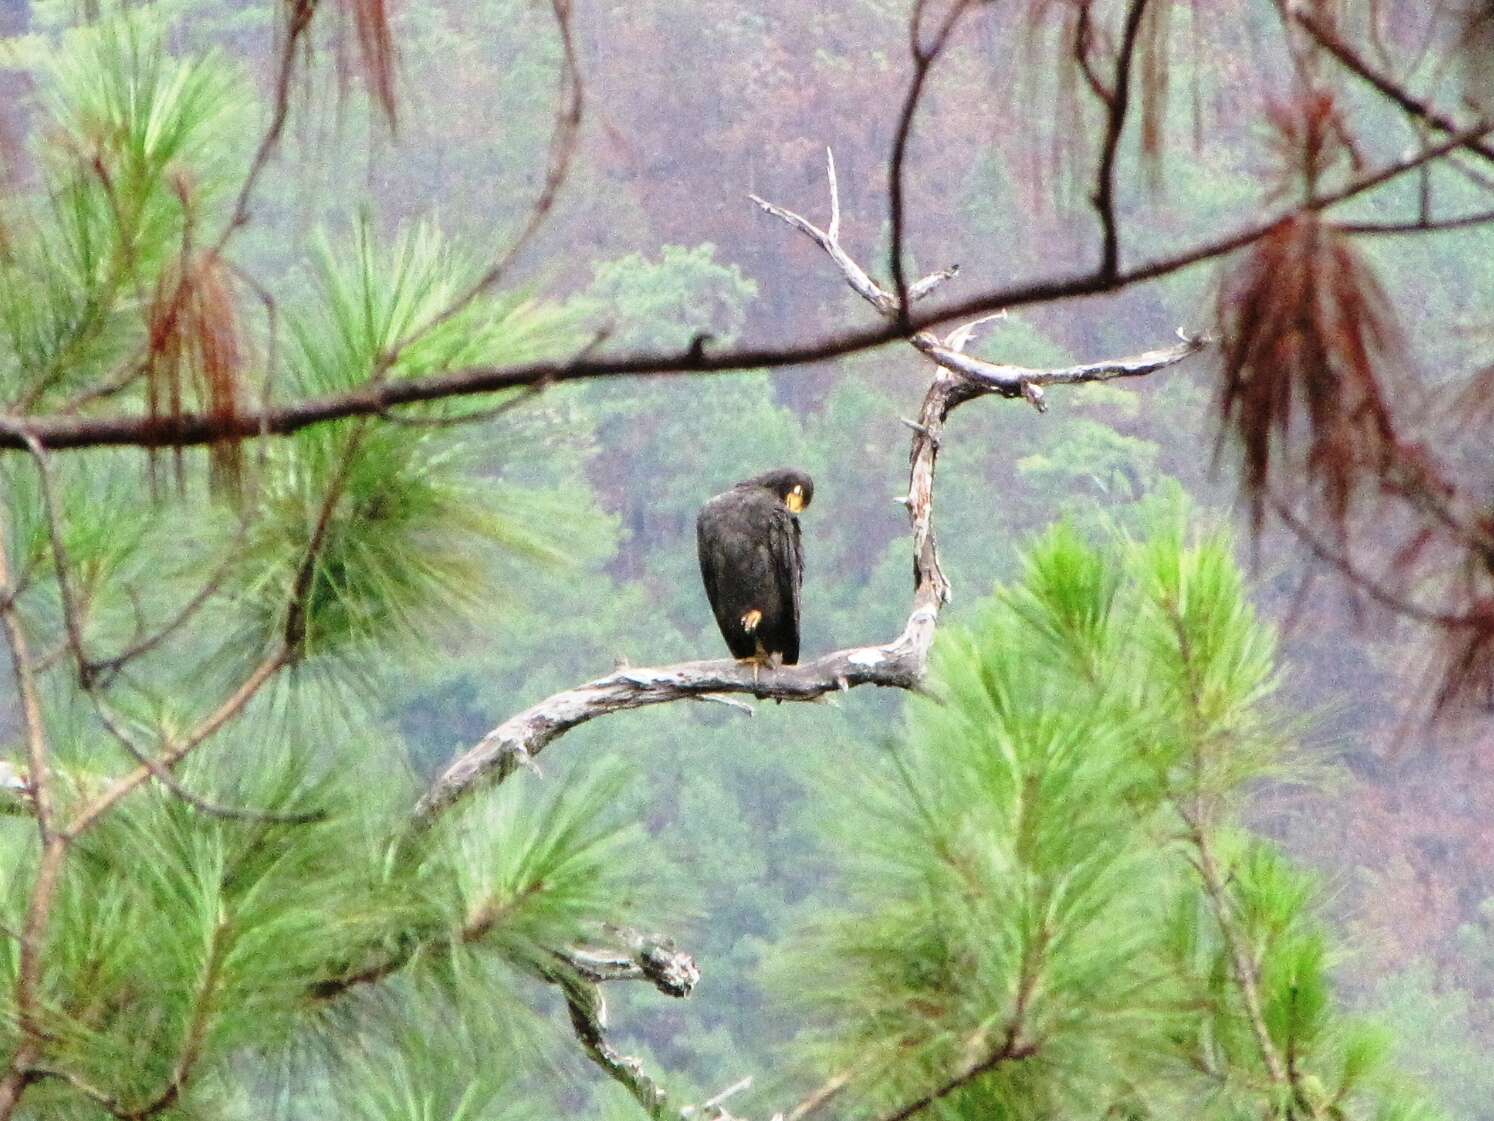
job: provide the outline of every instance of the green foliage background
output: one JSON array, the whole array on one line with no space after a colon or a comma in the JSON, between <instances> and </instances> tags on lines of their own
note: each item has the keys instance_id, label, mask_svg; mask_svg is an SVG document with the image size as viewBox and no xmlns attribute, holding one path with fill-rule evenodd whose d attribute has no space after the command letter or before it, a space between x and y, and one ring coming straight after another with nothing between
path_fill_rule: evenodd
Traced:
<instances>
[{"instance_id":1,"label":"green foliage background","mask_svg":"<svg viewBox=\"0 0 1494 1121\"><path fill-rule=\"evenodd\" d=\"M1276 660L1220 537L1195 544L1168 510L1186 490L1200 525L1229 521L1229 495L1210 474L1207 374L1192 366L1134 387L1055 393L1048 417L993 400L960 411L940 461L940 544L958 594L938 656L939 705L855 693L835 708L672 706L589 725L450 826L415 861L390 861L385 842L423 779L514 710L608 669L717 653L693 558L693 515L704 498L758 469L793 462L817 479L807 533L806 646L811 652L894 635L907 609L903 427L923 388L919 362L891 350L807 372L595 385L553 392L466 430L336 424L245 452L246 549L225 599L112 698L133 728L179 724L288 632L284 606L330 486L340 492L313 572L294 674L185 779L232 804L330 813L314 827L209 823L152 793L99 831L62 901L57 1060L126 1103L160 1091L211 974L219 994L205 1046L222 1058L182 1101L181 1114L326 1116L331 1104L368 1118L495 1118L518 1110L629 1113L574 1053L556 994L534 976L542 950L627 915L678 936L705 969L689 1002L618 987L608 995L618 1044L662 1072L681 1103L775 1069L739 1107L754 1115L889 1040L906 1054L852 1108L885 1108L933 1084L1010 1017L1017 992L1039 975L1027 1021L1063 1077L1023 1063L942 1104L958 1116L1236 1116L1259 1098L1261 1074L1176 829L1179 791L1207 793L1244 921L1272 964L1262 979L1272 1035L1300 1049L1322 1101L1413 1115L1389 1068L1422 1075L1457 1117L1487 1118L1488 857L1470 826L1435 860L1420 845L1432 827L1382 794L1436 765L1385 757L1376 738L1399 720L1397 635L1349 635L1341 605L1318 596ZM619 349L783 338L840 327L866 314L826 265L740 197L750 189L813 215L822 211L821 144L836 148L848 242L869 263L883 242L879 170L891 121L864 109L899 88L904 5L868 3L778 12L708 1L589 5L577 27L596 113L573 181L523 284L475 303L404 350L388 376L563 353L605 326ZM398 21L408 105L398 142L320 70L240 244L245 262L277 296L280 392L328 392L359 381L388 344L431 319L520 223L539 180L559 52L541 7L513 0L410 5ZM170 0L82 31L61 1L35 4L2 64L35 82L20 111L36 155L24 200L36 234L0 267L0 379L9 401L60 408L140 339L134 282L164 275L189 224L175 176L191 170L192 224L216 230L253 134L273 20L265 3ZM934 88L911 181L918 258L991 280L1023 278L1090 251L1085 202L1050 204L1068 180L1037 177L1057 124L950 145L975 108L1001 122L1019 116L995 63L1012 28L996 13ZM208 489L203 465L106 452L58 463L70 554L98 647L127 643L136 611L169 612L234 545L235 508ZM1125 193L1127 239L1155 254L1256 206L1259 145L1230 99L1230 58L1206 54L1175 76L1217 107L1200 149L1158 191ZM984 336L981 354L1041 366L1150 347L1206 314L1208 277L1192 272L1103 306L1015 314ZM1494 244L1480 231L1376 253L1387 284L1453 320L1477 315ZM12 569L36 575L24 604L47 646L61 639L34 470L4 462ZM1329 796L1300 793L1272 713L1331 708L1314 757L1350 768ZM83 778L126 765L59 685L53 739ZM344 978L392 956L409 968L306 1014L307 978ZM1267 547L1255 600L1268 616L1293 607L1295 569ZM1171 607L1208 647L1202 691L1179 665ZM37 1116L90 1115L70 1086L39 1083ZM1473 343L1452 333L1426 351L1429 369L1466 369ZM1432 874L1456 880L1457 901L1429 909L1406 888ZM1332 1011L1331 992L1393 1024L1392 1042ZM1203 759L1194 720L1226 730L1231 748ZM12 868L35 848L15 821L2 838ZM451 937L493 912L502 917L479 945ZM16 927L25 882L10 877L3 921ZM267 355L270 324L246 315L245 337ZM1186 131L1187 98L1173 99L1170 126ZM1327 871L1327 891L1283 853ZM1359 952L1337 956L1330 918ZM1060 516L1069 527L1020 548ZM75 157L98 151L107 180ZM1129 148L1125 182L1146 182Z\"/></svg>"}]
</instances>

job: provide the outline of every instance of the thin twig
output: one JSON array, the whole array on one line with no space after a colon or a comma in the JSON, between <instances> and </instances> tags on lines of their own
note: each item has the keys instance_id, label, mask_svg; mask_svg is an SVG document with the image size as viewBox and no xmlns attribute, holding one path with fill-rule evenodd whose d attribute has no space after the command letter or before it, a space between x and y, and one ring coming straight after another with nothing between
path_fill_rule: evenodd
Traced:
<instances>
[{"instance_id":1,"label":"thin twig","mask_svg":"<svg viewBox=\"0 0 1494 1121\"><path fill-rule=\"evenodd\" d=\"M155 764L168 770L173 768L238 715L268 681L289 662L289 653L280 646L266 656L213 711L206 716L182 739L169 743L155 759ZM154 766L142 765L115 781L99 795L80 809L68 823L63 835L71 841L93 826L102 815L121 799L155 776Z\"/></svg>"},{"instance_id":2,"label":"thin twig","mask_svg":"<svg viewBox=\"0 0 1494 1121\"><path fill-rule=\"evenodd\" d=\"M1106 101L1107 117L1106 128L1092 201L1101 221L1103 244L1099 274L1105 277L1115 277L1119 267L1119 239L1114 197L1116 160L1127 117L1130 100L1131 69L1147 0L1131 0L1115 67L1115 75L1110 98Z\"/></svg>"},{"instance_id":3,"label":"thin twig","mask_svg":"<svg viewBox=\"0 0 1494 1121\"><path fill-rule=\"evenodd\" d=\"M88 698L101 725L138 765L149 768L155 779L177 798L206 815L233 820L250 820L284 824L301 824L321 820L324 815L315 812L284 814L221 805L201 797L186 789L168 770L133 739L103 697L98 663L92 662L86 650L82 622L72 588L69 563L62 529L60 509L45 449L33 440L31 446L38 473L67 640L66 646L73 655L80 688Z\"/></svg>"},{"instance_id":4,"label":"thin twig","mask_svg":"<svg viewBox=\"0 0 1494 1121\"><path fill-rule=\"evenodd\" d=\"M1464 130L1455 120L1429 103L1410 94L1401 84L1373 67L1304 6L1294 6L1293 18L1320 46L1350 72L1411 116L1426 123L1444 134L1456 135ZM1494 145L1475 139L1461 146L1494 163Z\"/></svg>"},{"instance_id":5,"label":"thin twig","mask_svg":"<svg viewBox=\"0 0 1494 1121\"><path fill-rule=\"evenodd\" d=\"M1321 561L1329 565L1351 584L1391 611L1419 622L1443 628L1457 628L1475 625L1476 621L1465 616L1429 608L1399 594L1379 580L1360 570L1347 555L1323 542L1302 519L1295 514L1287 503L1273 495L1270 501L1271 508L1286 527Z\"/></svg>"},{"instance_id":6,"label":"thin twig","mask_svg":"<svg viewBox=\"0 0 1494 1121\"><path fill-rule=\"evenodd\" d=\"M1036 1054L1038 1050L1036 1043L1020 1041L1016 1029L1010 1029L1000 1043L981 1059L973 1063L934 1089L879 1119L879 1121L905 1121L1006 1063L1022 1060Z\"/></svg>"},{"instance_id":7,"label":"thin twig","mask_svg":"<svg viewBox=\"0 0 1494 1121\"><path fill-rule=\"evenodd\" d=\"M391 346L379 360L378 371L390 369L406 349L461 313L477 299L500 284L508 271L546 221L568 179L579 137L584 111L584 88L571 20L571 0L549 0L561 46L560 93L550 139L545 179L523 226L508 247L475 282L438 313Z\"/></svg>"},{"instance_id":8,"label":"thin twig","mask_svg":"<svg viewBox=\"0 0 1494 1121\"><path fill-rule=\"evenodd\" d=\"M905 226L905 163L915 118L926 84L935 64L947 45L952 33L971 4L971 0L954 0L930 42L926 44L922 41L921 18L928 0L917 0L910 18L910 50L914 65L913 74L899 110L888 167L888 194L891 237L889 260L899 333L906 334L912 331L909 315L909 288L906 280L904 254Z\"/></svg>"},{"instance_id":9,"label":"thin twig","mask_svg":"<svg viewBox=\"0 0 1494 1121\"><path fill-rule=\"evenodd\" d=\"M1440 219L1422 216L1413 221L1396 222L1386 221L1339 222L1334 224L1334 228L1346 234L1371 236L1430 233L1460 230L1494 222L1494 208L1460 216Z\"/></svg>"},{"instance_id":10,"label":"thin twig","mask_svg":"<svg viewBox=\"0 0 1494 1121\"><path fill-rule=\"evenodd\" d=\"M250 219L250 205L259 180L278 146L288 120L299 44L310 28L317 6L316 0L290 0L285 6L288 10L288 20L275 71L273 99L270 121L257 146L245 177L242 181L229 217L212 250L212 255L221 257L229 241Z\"/></svg>"},{"instance_id":11,"label":"thin twig","mask_svg":"<svg viewBox=\"0 0 1494 1121\"><path fill-rule=\"evenodd\" d=\"M193 1000L192 1012L185 1033L178 1059L166 1084L158 1093L141 1105L133 1107L121 1106L111 1111L119 1121L146 1121L176 1104L201 1056L226 953L227 921L221 919L215 925L202 978Z\"/></svg>"}]
</instances>

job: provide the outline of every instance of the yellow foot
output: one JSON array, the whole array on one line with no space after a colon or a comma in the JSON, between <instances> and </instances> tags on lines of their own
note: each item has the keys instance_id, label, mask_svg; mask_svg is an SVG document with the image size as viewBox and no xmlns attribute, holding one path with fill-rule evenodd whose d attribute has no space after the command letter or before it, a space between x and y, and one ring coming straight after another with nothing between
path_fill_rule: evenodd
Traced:
<instances>
[{"instance_id":1,"label":"yellow foot","mask_svg":"<svg viewBox=\"0 0 1494 1121\"><path fill-rule=\"evenodd\" d=\"M740 623L744 631L749 635L754 633L760 624L762 617L762 611L757 609L751 609L742 615L740 619Z\"/></svg>"},{"instance_id":2,"label":"yellow foot","mask_svg":"<svg viewBox=\"0 0 1494 1121\"><path fill-rule=\"evenodd\" d=\"M760 679L760 673L763 668L772 666L771 656L761 653L746 658L738 659L739 664L751 666L754 687L758 686Z\"/></svg>"}]
</instances>

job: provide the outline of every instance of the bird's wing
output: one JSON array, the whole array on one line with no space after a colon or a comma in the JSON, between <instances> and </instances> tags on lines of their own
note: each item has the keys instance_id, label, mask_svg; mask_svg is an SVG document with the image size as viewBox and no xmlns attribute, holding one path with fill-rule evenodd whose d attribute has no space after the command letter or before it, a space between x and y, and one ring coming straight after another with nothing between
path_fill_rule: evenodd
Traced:
<instances>
[{"instance_id":1,"label":"bird's wing","mask_svg":"<svg viewBox=\"0 0 1494 1121\"><path fill-rule=\"evenodd\" d=\"M788 631L784 659L788 665L797 662L799 649L800 591L802 579L802 549L797 519L782 509L775 511L770 524L767 540L783 619Z\"/></svg>"},{"instance_id":2,"label":"bird's wing","mask_svg":"<svg viewBox=\"0 0 1494 1121\"><path fill-rule=\"evenodd\" d=\"M697 517L697 545L700 568L708 600L714 610L718 601L717 572L719 561L713 555L714 550L707 524L710 515L709 506L702 508Z\"/></svg>"},{"instance_id":3,"label":"bird's wing","mask_svg":"<svg viewBox=\"0 0 1494 1121\"><path fill-rule=\"evenodd\" d=\"M699 560L703 583L711 609L729 645L732 641L730 633L732 626L729 588L732 581L732 558L730 550L730 527L722 522L722 511L712 502L702 508L697 520L697 539Z\"/></svg>"}]
</instances>

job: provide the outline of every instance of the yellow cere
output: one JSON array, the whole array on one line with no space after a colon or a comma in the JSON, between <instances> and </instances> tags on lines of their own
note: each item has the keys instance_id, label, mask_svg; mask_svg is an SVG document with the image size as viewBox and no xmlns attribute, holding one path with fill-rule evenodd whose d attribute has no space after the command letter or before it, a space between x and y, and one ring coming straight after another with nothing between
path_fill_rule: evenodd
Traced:
<instances>
[{"instance_id":1,"label":"yellow cere","mask_svg":"<svg viewBox=\"0 0 1494 1121\"><path fill-rule=\"evenodd\" d=\"M803 490L802 486L796 485L786 497L785 502L786 507L793 513L798 513L804 508Z\"/></svg>"}]
</instances>

